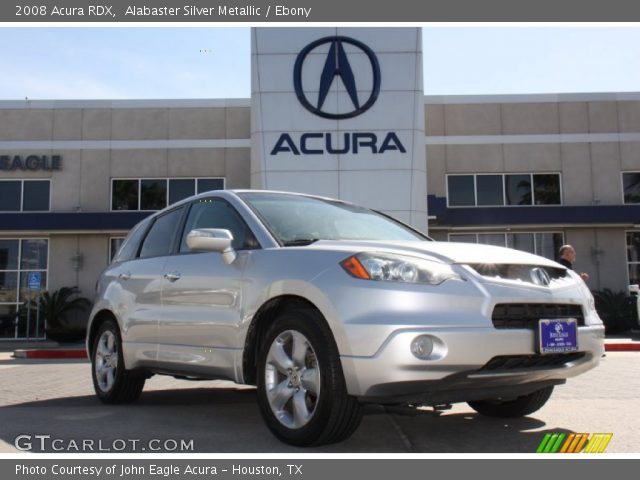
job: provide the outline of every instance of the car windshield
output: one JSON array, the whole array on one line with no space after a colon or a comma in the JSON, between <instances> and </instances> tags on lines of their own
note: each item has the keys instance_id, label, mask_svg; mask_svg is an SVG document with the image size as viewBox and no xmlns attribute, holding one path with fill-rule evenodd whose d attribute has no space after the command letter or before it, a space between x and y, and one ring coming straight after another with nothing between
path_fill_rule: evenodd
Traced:
<instances>
[{"instance_id":1,"label":"car windshield","mask_svg":"<svg viewBox=\"0 0 640 480\"><path fill-rule=\"evenodd\" d=\"M425 241L430 239L386 216L366 208L338 201L288 194L249 192L240 194L241 198L256 212L278 241L285 246L306 245L318 240L371 240L394 241Z\"/></svg>"}]
</instances>

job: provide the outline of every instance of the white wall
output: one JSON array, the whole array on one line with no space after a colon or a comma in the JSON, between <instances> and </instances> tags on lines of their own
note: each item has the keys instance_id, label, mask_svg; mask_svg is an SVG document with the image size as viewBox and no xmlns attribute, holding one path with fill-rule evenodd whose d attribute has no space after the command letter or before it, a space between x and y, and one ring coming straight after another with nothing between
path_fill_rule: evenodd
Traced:
<instances>
[{"instance_id":1,"label":"white wall","mask_svg":"<svg viewBox=\"0 0 640 480\"><path fill-rule=\"evenodd\" d=\"M421 30L417 28L252 28L252 53L251 188L305 192L341 198L385 211L423 230L427 230L426 193L426 164L424 142L424 103L422 71ZM294 64L301 50L316 39L343 36L360 41L373 50L380 66L381 80L379 96L371 108L359 115L348 119L329 119L318 116L306 109L299 101L294 90ZM332 134L336 146L342 146L345 133L366 132L377 135L378 148L389 131L395 133L407 152L392 150L376 154L366 148L344 154L294 154L290 152L271 153L282 133L289 134L299 148L300 135L310 132ZM371 95L373 80L371 62L363 51L348 43L343 43L348 62L353 72L360 105L364 104ZM324 44L310 51L303 64L302 82L304 93L312 104L317 99L321 76L331 44ZM354 108L341 78L336 75L322 110L332 113L343 113ZM324 140L314 139L310 144L316 149L324 149Z\"/></svg>"}]
</instances>

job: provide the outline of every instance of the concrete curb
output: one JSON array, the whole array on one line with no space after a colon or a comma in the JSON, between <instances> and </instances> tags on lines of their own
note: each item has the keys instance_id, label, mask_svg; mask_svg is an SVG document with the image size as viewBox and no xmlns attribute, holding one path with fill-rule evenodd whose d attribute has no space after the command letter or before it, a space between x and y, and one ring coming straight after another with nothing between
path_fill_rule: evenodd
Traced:
<instances>
[{"instance_id":1,"label":"concrete curb","mask_svg":"<svg viewBox=\"0 0 640 480\"><path fill-rule=\"evenodd\" d=\"M14 358L29 359L87 359L87 354L84 349L19 349L13 352Z\"/></svg>"},{"instance_id":2,"label":"concrete curb","mask_svg":"<svg viewBox=\"0 0 640 480\"><path fill-rule=\"evenodd\" d=\"M618 351L616 352L625 351L640 351L640 343L605 343L605 351L609 351L611 352Z\"/></svg>"}]
</instances>

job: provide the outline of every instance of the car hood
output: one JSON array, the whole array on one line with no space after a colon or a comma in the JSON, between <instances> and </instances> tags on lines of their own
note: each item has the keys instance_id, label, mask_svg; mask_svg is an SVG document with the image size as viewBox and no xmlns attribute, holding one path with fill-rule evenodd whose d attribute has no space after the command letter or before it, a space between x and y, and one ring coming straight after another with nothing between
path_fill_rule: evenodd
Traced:
<instances>
[{"instance_id":1,"label":"car hood","mask_svg":"<svg viewBox=\"0 0 640 480\"><path fill-rule=\"evenodd\" d=\"M430 241L419 242L407 241L336 241L322 240L302 248L323 249L331 249L360 252L382 251L417 256L427 255L446 263L471 264L512 264L546 266L557 268L564 268L563 266L546 258L521 251L508 248L478 244Z\"/></svg>"}]
</instances>

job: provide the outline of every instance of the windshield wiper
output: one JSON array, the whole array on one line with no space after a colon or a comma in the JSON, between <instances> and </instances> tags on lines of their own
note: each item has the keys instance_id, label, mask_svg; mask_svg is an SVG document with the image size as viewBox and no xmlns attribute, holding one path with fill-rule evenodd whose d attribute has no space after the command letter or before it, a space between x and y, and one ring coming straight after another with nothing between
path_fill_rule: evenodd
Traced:
<instances>
[{"instance_id":1,"label":"windshield wiper","mask_svg":"<svg viewBox=\"0 0 640 480\"><path fill-rule=\"evenodd\" d=\"M321 239L317 238L296 238L298 239L294 239L287 241L283 242L284 247L285 246L304 246L309 245Z\"/></svg>"}]
</instances>

